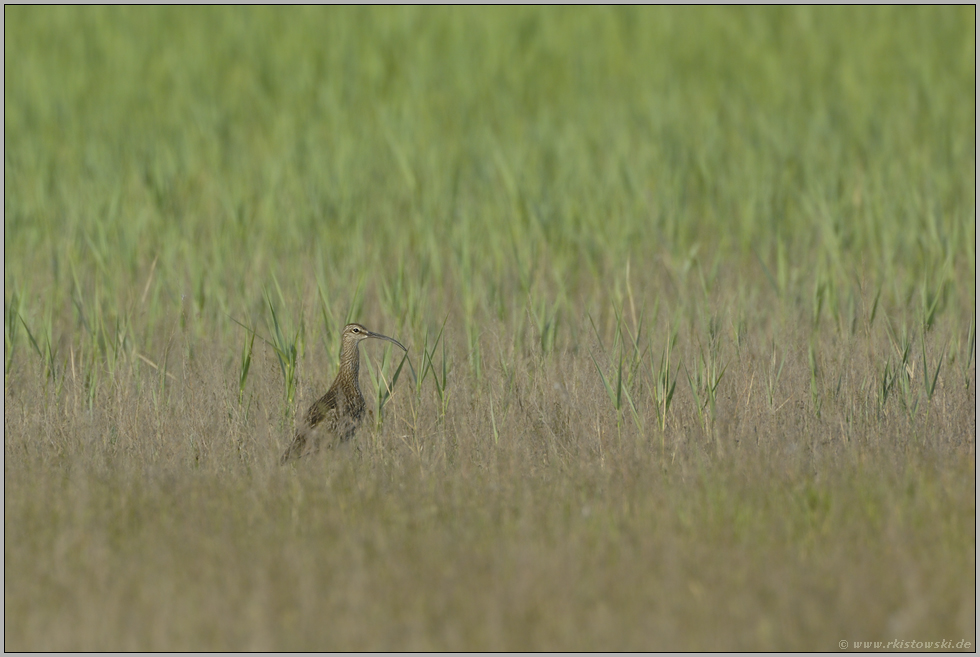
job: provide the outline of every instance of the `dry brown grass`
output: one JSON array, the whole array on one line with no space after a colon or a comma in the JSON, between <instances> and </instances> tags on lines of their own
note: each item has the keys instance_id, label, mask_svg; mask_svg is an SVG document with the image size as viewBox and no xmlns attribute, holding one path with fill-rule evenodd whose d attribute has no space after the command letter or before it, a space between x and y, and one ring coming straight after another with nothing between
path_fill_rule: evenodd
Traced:
<instances>
[{"instance_id":1,"label":"dry brown grass","mask_svg":"<svg viewBox=\"0 0 980 657\"><path fill-rule=\"evenodd\" d=\"M948 368L934 397L910 416L895 398L878 411L873 386L892 347L875 329L818 345L820 411L814 407L807 350L788 327L776 338L777 353L787 355L772 407L764 390L773 342L761 332L720 340L719 355L729 364L719 389L716 420L703 427L686 380L679 381L666 432L660 434L650 402L650 375L639 376L634 389L642 430L626 415L620 426L585 347L559 343L554 354L514 353L500 325L486 330L482 381L454 368L445 418L431 385L414 398L410 378L401 380L378 431L363 430L354 445L284 469L276 461L292 427L281 416L282 380L270 351L258 349L249 386L255 401L246 419L237 401L236 374L221 346L201 347L173 366L164 388L153 370L120 375L91 411L69 373L59 390L32 366L16 367L5 387L5 648L9 650L508 650L833 649L839 640L975 639L975 367L962 382ZM707 335L681 334L676 350L684 367L691 367ZM450 325L448 358L466 362ZM308 380L300 393L316 394Z\"/></svg>"}]
</instances>

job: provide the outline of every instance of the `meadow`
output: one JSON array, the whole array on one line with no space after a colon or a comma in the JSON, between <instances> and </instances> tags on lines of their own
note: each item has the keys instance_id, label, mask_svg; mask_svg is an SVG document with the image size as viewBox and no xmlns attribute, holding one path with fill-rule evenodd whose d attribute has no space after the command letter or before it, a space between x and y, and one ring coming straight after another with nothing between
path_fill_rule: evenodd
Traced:
<instances>
[{"instance_id":1,"label":"meadow","mask_svg":"<svg viewBox=\"0 0 980 657\"><path fill-rule=\"evenodd\" d=\"M976 74L975 7L762 8L9 7L4 8L4 650L835 650L866 641L968 641L976 649ZM337 369L340 330L355 320L408 346L408 361L384 342L361 345L361 384L372 415L353 442L283 468L277 463L299 416L329 386Z\"/></svg>"}]
</instances>

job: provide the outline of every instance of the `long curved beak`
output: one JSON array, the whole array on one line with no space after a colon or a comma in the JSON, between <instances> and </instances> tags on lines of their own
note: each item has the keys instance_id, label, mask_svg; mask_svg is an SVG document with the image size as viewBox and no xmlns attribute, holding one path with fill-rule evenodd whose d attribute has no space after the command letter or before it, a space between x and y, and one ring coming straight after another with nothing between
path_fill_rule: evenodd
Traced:
<instances>
[{"instance_id":1,"label":"long curved beak","mask_svg":"<svg viewBox=\"0 0 980 657\"><path fill-rule=\"evenodd\" d=\"M401 348L403 351L408 352L407 348L403 346L400 342L388 336L374 332L368 331L368 336L366 337L380 339L389 341Z\"/></svg>"}]
</instances>

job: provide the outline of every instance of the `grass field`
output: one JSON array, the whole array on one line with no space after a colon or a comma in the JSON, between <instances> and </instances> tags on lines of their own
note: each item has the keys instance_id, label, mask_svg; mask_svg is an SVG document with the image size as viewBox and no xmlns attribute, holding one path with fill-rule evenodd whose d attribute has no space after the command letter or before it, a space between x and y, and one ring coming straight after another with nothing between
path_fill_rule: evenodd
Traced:
<instances>
[{"instance_id":1,"label":"grass field","mask_svg":"<svg viewBox=\"0 0 980 657\"><path fill-rule=\"evenodd\" d=\"M4 650L838 650L841 642L976 641L976 72L975 7L880 8L144 8L4 7ZM410 365L382 342L362 345L361 383L373 414L354 442L287 467L277 465L296 421L336 374L340 329L352 319L408 345Z\"/></svg>"}]
</instances>

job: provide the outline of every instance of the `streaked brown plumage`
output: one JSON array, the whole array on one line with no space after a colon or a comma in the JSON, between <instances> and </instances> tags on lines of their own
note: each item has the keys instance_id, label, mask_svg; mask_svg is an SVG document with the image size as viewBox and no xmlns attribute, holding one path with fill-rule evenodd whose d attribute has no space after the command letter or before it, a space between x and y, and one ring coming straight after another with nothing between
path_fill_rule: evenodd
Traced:
<instances>
[{"instance_id":1,"label":"streaked brown plumage","mask_svg":"<svg viewBox=\"0 0 980 657\"><path fill-rule=\"evenodd\" d=\"M359 342L371 338L387 340L407 351L402 344L390 337L367 330L363 325L354 323L346 325L342 333L342 342L339 371L329 390L309 408L303 423L292 443L279 460L283 464L292 459L314 454L319 451L321 438L325 432L331 434L343 442L352 439L363 419L365 408L365 401L359 387Z\"/></svg>"}]
</instances>

